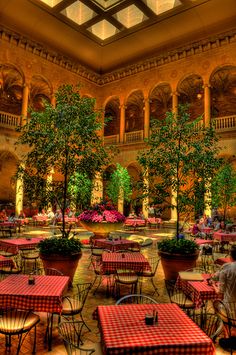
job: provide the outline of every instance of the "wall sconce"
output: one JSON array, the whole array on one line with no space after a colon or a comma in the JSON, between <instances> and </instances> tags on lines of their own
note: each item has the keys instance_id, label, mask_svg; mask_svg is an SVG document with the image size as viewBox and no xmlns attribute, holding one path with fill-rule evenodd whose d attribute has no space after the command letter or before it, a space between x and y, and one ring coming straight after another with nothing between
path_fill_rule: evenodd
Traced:
<instances>
[{"instance_id":1,"label":"wall sconce","mask_svg":"<svg viewBox=\"0 0 236 355\"><path fill-rule=\"evenodd\" d=\"M199 101L202 97L202 94L200 93L197 94L197 98Z\"/></svg>"}]
</instances>

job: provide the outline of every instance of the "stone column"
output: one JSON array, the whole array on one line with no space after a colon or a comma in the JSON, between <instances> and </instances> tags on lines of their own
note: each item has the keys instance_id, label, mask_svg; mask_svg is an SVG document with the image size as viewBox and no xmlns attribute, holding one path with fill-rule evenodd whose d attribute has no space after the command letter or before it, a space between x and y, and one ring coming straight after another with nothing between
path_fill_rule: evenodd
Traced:
<instances>
[{"instance_id":1,"label":"stone column","mask_svg":"<svg viewBox=\"0 0 236 355\"><path fill-rule=\"evenodd\" d=\"M56 99L54 95L52 95L51 98L51 104L55 109L56 105Z\"/></svg>"},{"instance_id":2,"label":"stone column","mask_svg":"<svg viewBox=\"0 0 236 355\"><path fill-rule=\"evenodd\" d=\"M145 104L144 109L144 138L148 138L149 137L150 121L150 103L149 98L145 98L144 103Z\"/></svg>"},{"instance_id":3,"label":"stone column","mask_svg":"<svg viewBox=\"0 0 236 355\"><path fill-rule=\"evenodd\" d=\"M204 117L204 122L206 127L208 127L210 125L211 119L211 102L210 89L210 85L208 84L204 84Z\"/></svg>"},{"instance_id":4,"label":"stone column","mask_svg":"<svg viewBox=\"0 0 236 355\"><path fill-rule=\"evenodd\" d=\"M147 196L143 199L142 206L142 212L144 216L145 220L146 219L148 218L149 202L149 197ZM144 185L145 187L146 185L146 189L148 193L149 185L148 170L146 170L143 175Z\"/></svg>"},{"instance_id":5,"label":"stone column","mask_svg":"<svg viewBox=\"0 0 236 355\"><path fill-rule=\"evenodd\" d=\"M19 215L21 210L23 210L23 182L22 178L18 178L16 181L16 192L15 207L15 211L17 217Z\"/></svg>"},{"instance_id":6,"label":"stone column","mask_svg":"<svg viewBox=\"0 0 236 355\"><path fill-rule=\"evenodd\" d=\"M176 92L172 92L172 112L176 114L178 113L178 98L179 94Z\"/></svg>"},{"instance_id":7,"label":"stone column","mask_svg":"<svg viewBox=\"0 0 236 355\"><path fill-rule=\"evenodd\" d=\"M120 107L120 143L124 143L125 126L125 104L121 104Z\"/></svg>"},{"instance_id":8,"label":"stone column","mask_svg":"<svg viewBox=\"0 0 236 355\"><path fill-rule=\"evenodd\" d=\"M118 211L123 214L124 210L124 192L122 188L120 188L118 200Z\"/></svg>"},{"instance_id":9,"label":"stone column","mask_svg":"<svg viewBox=\"0 0 236 355\"><path fill-rule=\"evenodd\" d=\"M91 199L91 205L93 205L101 202L101 201L103 197L103 185L102 174L98 172L97 172L93 182L93 187Z\"/></svg>"},{"instance_id":10,"label":"stone column","mask_svg":"<svg viewBox=\"0 0 236 355\"><path fill-rule=\"evenodd\" d=\"M22 105L21 110L22 120L22 124L25 123L26 123L27 119L28 105L29 91L29 87L26 83L23 88Z\"/></svg>"}]
</instances>

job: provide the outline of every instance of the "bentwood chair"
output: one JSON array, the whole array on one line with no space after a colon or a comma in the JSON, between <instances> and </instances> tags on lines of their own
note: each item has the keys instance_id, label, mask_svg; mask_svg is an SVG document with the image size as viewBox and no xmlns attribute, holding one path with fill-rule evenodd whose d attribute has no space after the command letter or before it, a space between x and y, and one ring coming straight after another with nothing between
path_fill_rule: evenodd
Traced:
<instances>
[{"instance_id":1,"label":"bentwood chair","mask_svg":"<svg viewBox=\"0 0 236 355\"><path fill-rule=\"evenodd\" d=\"M82 312L89 292L91 289L92 283L81 283L83 284L78 284L76 285L77 289L77 293L74 294L70 296L65 296L63 299L62 306L62 310L60 315L68 320L71 316L74 321L75 319L73 318L77 315L79 315L83 323L90 332L90 329L85 322L83 318Z\"/></svg>"},{"instance_id":2,"label":"bentwood chair","mask_svg":"<svg viewBox=\"0 0 236 355\"><path fill-rule=\"evenodd\" d=\"M64 322L61 322L58 327L59 333L61 336L63 340L68 355L73 355L77 354L84 355L90 355L96 352L96 355L102 355L101 346L100 348L100 343L87 343L86 341L82 340L84 323L81 321L68 321Z\"/></svg>"},{"instance_id":3,"label":"bentwood chair","mask_svg":"<svg viewBox=\"0 0 236 355\"><path fill-rule=\"evenodd\" d=\"M220 317L216 314L215 314L203 312L200 314L195 314L191 317L196 324L215 342L216 338L220 335L223 329L223 322Z\"/></svg>"},{"instance_id":4,"label":"bentwood chair","mask_svg":"<svg viewBox=\"0 0 236 355\"><path fill-rule=\"evenodd\" d=\"M236 346L236 338L232 333L232 329L235 328L236 330L236 302L226 302L217 299L213 302L213 306L216 313L221 319L223 321L224 327L225 330L229 338L229 342L228 343L231 350L231 354L233 354L233 350L235 350Z\"/></svg>"},{"instance_id":5,"label":"bentwood chair","mask_svg":"<svg viewBox=\"0 0 236 355\"><path fill-rule=\"evenodd\" d=\"M159 294L158 289L154 282L154 278L156 274L158 266L160 261L160 257L158 256L154 256L156 257L149 258L148 261L150 265L151 269L152 270L143 270L140 275L139 279L140 287L140 293L142 293L142 285L147 279L150 280L152 285L154 289L153 296L156 292L158 296Z\"/></svg>"},{"instance_id":6,"label":"bentwood chair","mask_svg":"<svg viewBox=\"0 0 236 355\"><path fill-rule=\"evenodd\" d=\"M121 270L117 269L116 272L114 279L115 285L115 293L117 298L119 298L121 293L121 287L124 288L130 288L130 294L132 294L137 293L138 283L139 278L139 274L141 274L141 269L140 271L128 270Z\"/></svg>"},{"instance_id":7,"label":"bentwood chair","mask_svg":"<svg viewBox=\"0 0 236 355\"><path fill-rule=\"evenodd\" d=\"M107 295L109 294L111 287L111 275L106 273L104 273L102 266L101 259L96 257L92 257L91 261L93 270L95 275L95 277L91 287L93 287L96 283L98 279L98 283L96 287L93 292L93 294L94 296L102 283L103 280L107 281L106 282L106 291Z\"/></svg>"},{"instance_id":8,"label":"bentwood chair","mask_svg":"<svg viewBox=\"0 0 236 355\"><path fill-rule=\"evenodd\" d=\"M39 316L29 311L19 310L10 308L8 309L0 309L0 334L5 335L5 343L6 351L11 351L12 342L11 341L12 336L18 335L18 344L16 352L13 353L18 355L20 351L23 342L28 333L34 328L34 333L33 354L37 353L36 352L36 326L40 320Z\"/></svg>"},{"instance_id":9,"label":"bentwood chair","mask_svg":"<svg viewBox=\"0 0 236 355\"><path fill-rule=\"evenodd\" d=\"M165 284L169 298L171 303L175 303L176 304L184 311L189 315L189 314L194 313L195 305L191 298L186 295L177 284L176 281L177 280L165 280Z\"/></svg>"},{"instance_id":10,"label":"bentwood chair","mask_svg":"<svg viewBox=\"0 0 236 355\"><path fill-rule=\"evenodd\" d=\"M124 296L123 297L119 299L116 303L116 305L129 304L157 304L158 302L154 299L146 295L142 294L132 294Z\"/></svg>"},{"instance_id":11,"label":"bentwood chair","mask_svg":"<svg viewBox=\"0 0 236 355\"><path fill-rule=\"evenodd\" d=\"M57 276L63 276L63 273L60 271L54 268L39 268L35 270L35 274L38 275Z\"/></svg>"}]
</instances>

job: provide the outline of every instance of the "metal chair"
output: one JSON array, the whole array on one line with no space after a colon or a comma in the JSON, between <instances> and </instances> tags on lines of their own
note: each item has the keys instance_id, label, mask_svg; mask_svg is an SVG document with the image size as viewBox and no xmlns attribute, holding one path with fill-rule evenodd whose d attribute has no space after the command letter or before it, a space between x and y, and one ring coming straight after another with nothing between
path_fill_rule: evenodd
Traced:
<instances>
[{"instance_id":1,"label":"metal chair","mask_svg":"<svg viewBox=\"0 0 236 355\"><path fill-rule=\"evenodd\" d=\"M235 350L236 346L236 337L232 335L232 328L236 328L236 302L225 302L221 300L216 300L213 302L213 306L216 313L221 319L223 322L225 331L226 331L229 338L229 340L228 344L230 348L231 352L231 354L233 354L233 350Z\"/></svg>"},{"instance_id":2,"label":"metal chair","mask_svg":"<svg viewBox=\"0 0 236 355\"><path fill-rule=\"evenodd\" d=\"M63 276L63 273L60 271L54 268L40 268L36 269L34 273L37 275L41 275L56 276Z\"/></svg>"},{"instance_id":3,"label":"metal chair","mask_svg":"<svg viewBox=\"0 0 236 355\"><path fill-rule=\"evenodd\" d=\"M33 354L37 353L36 352L36 326L40 320L39 316L35 314L30 311L26 311L9 308L10 309L0 309L0 334L5 335L5 346L7 351L10 351L11 345L11 339L13 335L18 335L18 343L16 355L18 355L20 351L23 342L28 333L34 328L34 335Z\"/></svg>"},{"instance_id":4,"label":"metal chair","mask_svg":"<svg viewBox=\"0 0 236 355\"><path fill-rule=\"evenodd\" d=\"M191 298L184 293L176 283L176 280L165 280L165 284L169 298L171 303L175 303L176 304L184 311L188 314L194 313L195 307L195 305Z\"/></svg>"},{"instance_id":5,"label":"metal chair","mask_svg":"<svg viewBox=\"0 0 236 355\"><path fill-rule=\"evenodd\" d=\"M127 304L157 304L158 302L154 299L146 295L140 294L132 294L124 296L123 297L119 299L116 303L116 305Z\"/></svg>"},{"instance_id":6,"label":"metal chair","mask_svg":"<svg viewBox=\"0 0 236 355\"><path fill-rule=\"evenodd\" d=\"M216 338L219 336L223 329L223 322L220 317L217 314L207 313L204 312L200 314L194 314L192 318L192 320L209 336L215 343Z\"/></svg>"},{"instance_id":7,"label":"metal chair","mask_svg":"<svg viewBox=\"0 0 236 355\"><path fill-rule=\"evenodd\" d=\"M106 282L106 291L107 295L109 294L111 287L111 274L104 273L102 266L101 259L98 257L92 257L91 260L92 267L95 275L95 278L93 282L91 287L93 287L96 283L97 279L98 280L98 284L96 288L94 289L93 294L94 296L105 278Z\"/></svg>"},{"instance_id":8,"label":"metal chair","mask_svg":"<svg viewBox=\"0 0 236 355\"><path fill-rule=\"evenodd\" d=\"M153 296L156 292L157 293L159 297L159 294L158 289L154 282L154 278L156 274L157 270L160 260L159 256L154 256L156 257L149 258L148 261L150 265L151 269L152 270L143 270L140 275L139 280L141 286L140 287L140 293L142 293L142 283L146 281L146 279L149 279L151 282L154 289Z\"/></svg>"},{"instance_id":9,"label":"metal chair","mask_svg":"<svg viewBox=\"0 0 236 355\"><path fill-rule=\"evenodd\" d=\"M58 327L59 333L61 336L63 340L68 355L76 354L85 355L90 355L96 352L97 355L103 354L102 353L101 348L99 343L86 344L86 342L82 341L82 337L83 333L82 334L84 323L81 321L77 321L75 322L71 321L67 321L65 322L61 322Z\"/></svg>"},{"instance_id":10,"label":"metal chair","mask_svg":"<svg viewBox=\"0 0 236 355\"><path fill-rule=\"evenodd\" d=\"M116 274L114 278L115 284L115 291L116 297L120 297L120 291L121 285L130 287L130 294L138 293L137 292L137 291L139 276L137 275L141 274L141 269L140 271L128 270L118 270L120 269L116 270Z\"/></svg>"},{"instance_id":11,"label":"metal chair","mask_svg":"<svg viewBox=\"0 0 236 355\"><path fill-rule=\"evenodd\" d=\"M20 253L20 254L22 261L22 267L23 273L30 272L34 272L37 268L39 260L39 253L38 249L32 248L34 249L22 249Z\"/></svg>"},{"instance_id":12,"label":"metal chair","mask_svg":"<svg viewBox=\"0 0 236 355\"><path fill-rule=\"evenodd\" d=\"M75 321L74 316L79 315L82 321L89 331L91 331L90 329L85 322L82 315L83 308L85 304L87 297L92 285L92 283L85 283L81 284L76 285L78 293L71 295L73 296L65 296L63 299L62 306L62 310L60 314L60 315L68 320L68 317L72 317L73 321L74 319Z\"/></svg>"}]
</instances>

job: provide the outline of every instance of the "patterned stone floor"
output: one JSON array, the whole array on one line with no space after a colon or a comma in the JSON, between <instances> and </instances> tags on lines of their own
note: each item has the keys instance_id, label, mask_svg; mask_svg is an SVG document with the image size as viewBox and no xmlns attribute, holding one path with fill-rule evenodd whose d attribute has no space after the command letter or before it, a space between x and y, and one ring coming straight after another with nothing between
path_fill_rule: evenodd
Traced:
<instances>
[{"instance_id":1,"label":"patterned stone floor","mask_svg":"<svg viewBox=\"0 0 236 355\"><path fill-rule=\"evenodd\" d=\"M105 281L98 290L95 296L90 291L85 305L83 313L84 318L91 330L91 332L85 332L84 337L90 342L96 343L100 341L100 334L97 325L97 321L93 319L93 314L97 306L100 305L115 304L116 300L112 297L107 297L106 292L106 285ZM51 352L47 351L47 346L44 342L44 338L46 321L46 315L42 313L40 315L41 321L37 328L37 354L44 355L48 354L53 355L65 355L66 351L62 342L58 334L57 325L57 321L55 321L53 335L53 348ZM94 278L93 270L89 267L90 261L90 251L87 249L83 249L83 255L79 262L79 264L75 275L73 284L87 282L92 282ZM143 254L147 256L156 255L156 241L165 235L168 235L173 232L169 230L149 230L140 232L153 236L154 240L153 245L143 249ZM164 285L164 279L161 264L159 264L156 277L156 281L159 291L159 296L155 297L159 303L164 303L169 302L169 300ZM32 344L33 334L26 337L26 339L22 346L21 353L27 355L32 353ZM16 350L14 338L11 352L5 353L4 338L0 335L0 355L5 354L16 355ZM150 295L152 295L153 289L151 283L149 282L144 284L143 293ZM226 351L225 351L216 344L217 349L216 352L217 355L230 354ZM37 228L39 234L42 229ZM85 239L83 234L80 239ZM38 234L35 230L34 234ZM69 292L73 292L73 288L72 290Z\"/></svg>"}]
</instances>

